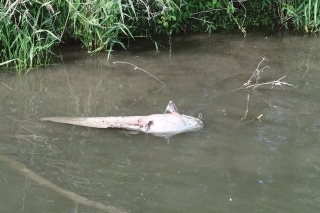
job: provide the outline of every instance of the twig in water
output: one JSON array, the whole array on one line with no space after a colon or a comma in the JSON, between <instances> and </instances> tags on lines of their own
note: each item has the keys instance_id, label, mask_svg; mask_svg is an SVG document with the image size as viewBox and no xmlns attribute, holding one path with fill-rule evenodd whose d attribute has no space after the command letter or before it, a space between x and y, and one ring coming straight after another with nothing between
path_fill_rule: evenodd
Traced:
<instances>
[{"instance_id":1,"label":"twig in water","mask_svg":"<svg viewBox=\"0 0 320 213\"><path fill-rule=\"evenodd\" d=\"M134 67L135 70L137 70L137 69L142 71L148 74L154 78L158 81L165 86L167 85L158 78L151 74L145 70L141 68L140 68L137 66L131 63L122 61L116 61L112 63L116 64L119 63L124 64L128 64Z\"/></svg>"},{"instance_id":2,"label":"twig in water","mask_svg":"<svg viewBox=\"0 0 320 213\"><path fill-rule=\"evenodd\" d=\"M73 201L77 204L81 204L86 206L105 211L111 213L126 213L127 211L111 206L105 205L99 202L93 201L67 190L60 187L51 182L35 173L27 168L22 164L8 157L2 156L0 156L0 161L5 162L25 176L48 188Z\"/></svg>"},{"instance_id":3,"label":"twig in water","mask_svg":"<svg viewBox=\"0 0 320 213\"><path fill-rule=\"evenodd\" d=\"M241 122L246 119L249 109L249 94L247 94L247 105L246 110L244 116L240 119L239 124L246 124L256 120L260 120L258 121L262 122L261 119L261 117L264 115L262 114L261 114L257 117L253 119L246 122L242 123Z\"/></svg>"},{"instance_id":4,"label":"twig in water","mask_svg":"<svg viewBox=\"0 0 320 213\"><path fill-rule=\"evenodd\" d=\"M248 89L252 89L252 90L258 87L258 86L267 85L272 85L271 88L272 90L273 86L279 86L284 89L283 85L294 86L293 84L290 84L286 82L282 81L280 81L286 77L287 76L284 76L279 79L274 81L272 81L259 84L249 85L244 88Z\"/></svg>"},{"instance_id":5,"label":"twig in water","mask_svg":"<svg viewBox=\"0 0 320 213\"><path fill-rule=\"evenodd\" d=\"M134 67L135 71L137 69L142 71L146 73L157 80L158 81L163 85L161 88L156 91L149 94L150 96L150 94L154 94L160 91L165 87L166 87L166 84L163 82L158 78L151 74L145 70L131 63L122 61L116 61L112 63L117 64L117 63L124 64L128 64ZM125 109L132 106L133 105L140 100L146 96L147 95L143 95L138 98L134 98L134 102L131 104L123 108L125 108Z\"/></svg>"},{"instance_id":6,"label":"twig in water","mask_svg":"<svg viewBox=\"0 0 320 213\"><path fill-rule=\"evenodd\" d=\"M249 123L253 121L258 120L261 122L262 122L261 119L263 116L263 114L260 114L259 116L255 118L244 123L242 123L243 125Z\"/></svg>"},{"instance_id":7,"label":"twig in water","mask_svg":"<svg viewBox=\"0 0 320 213\"><path fill-rule=\"evenodd\" d=\"M247 94L247 105L246 110L244 116L240 119L239 123L241 123L241 121L246 119L248 113L249 107L249 94Z\"/></svg>"},{"instance_id":8,"label":"twig in water","mask_svg":"<svg viewBox=\"0 0 320 213\"><path fill-rule=\"evenodd\" d=\"M260 75L263 71L264 69L269 68L271 67L267 66L266 66L261 69L259 69L260 66L263 61L267 61L267 59L263 58L259 63L256 69L253 73L249 80L245 83L244 82L243 86L238 89L248 89L253 90L260 86L265 85L272 85L271 88L272 90L273 86L279 86L283 88L284 89L283 85L291 86L295 86L286 82L282 81L286 76L284 76L277 80L263 83L259 83ZM255 83L253 84L252 85L253 79L252 81L253 77L255 79Z\"/></svg>"},{"instance_id":9,"label":"twig in water","mask_svg":"<svg viewBox=\"0 0 320 213\"><path fill-rule=\"evenodd\" d=\"M263 72L264 69L269 68L271 67L267 66L266 66L261 69L259 69L260 66L263 61L268 61L267 59L263 58L259 63L256 69L253 73L249 80L244 84L243 85L246 89L247 87L247 86L251 85L252 81L252 80L254 77L256 81L255 84L258 84L258 80L260 79L260 73Z\"/></svg>"}]
</instances>

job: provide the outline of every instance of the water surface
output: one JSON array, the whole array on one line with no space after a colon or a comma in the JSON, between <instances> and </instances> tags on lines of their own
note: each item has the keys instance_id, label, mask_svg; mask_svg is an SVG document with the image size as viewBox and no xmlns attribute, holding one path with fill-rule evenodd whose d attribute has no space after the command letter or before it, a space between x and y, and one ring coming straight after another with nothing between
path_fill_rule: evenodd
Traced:
<instances>
[{"instance_id":1,"label":"water surface","mask_svg":"<svg viewBox=\"0 0 320 213\"><path fill-rule=\"evenodd\" d=\"M132 212L244 212L317 212L320 208L320 121L319 117L320 89L320 44L317 38L271 33L249 33L245 39L241 34L219 33L208 35L188 35L173 37L170 50L167 37L159 40L163 47L157 52L152 42L143 40L132 43L129 51L115 51L109 63L104 54L90 56L82 50L75 47L60 48L62 61L50 67L34 70L23 76L0 74L0 135L0 154L24 165L31 171L64 189L94 201ZM177 135L171 138L168 143L166 139L143 134L134 135L115 130L97 129L39 121L41 117L60 116L125 116L163 113L169 100L173 100L181 113L198 117L201 113L205 127L197 132ZM7 162L0 161L0 212L103 212L75 202L36 181ZM259 67L270 66L260 74L259 83L274 81L286 76L284 81L294 85L281 87L269 85L258 87L254 91L238 90L251 76L263 58L269 59ZM241 120L246 110L249 93L249 110L245 120ZM129 64L112 63L116 61L131 63L145 71L140 70ZM261 120L253 120L263 113Z\"/></svg>"}]
</instances>

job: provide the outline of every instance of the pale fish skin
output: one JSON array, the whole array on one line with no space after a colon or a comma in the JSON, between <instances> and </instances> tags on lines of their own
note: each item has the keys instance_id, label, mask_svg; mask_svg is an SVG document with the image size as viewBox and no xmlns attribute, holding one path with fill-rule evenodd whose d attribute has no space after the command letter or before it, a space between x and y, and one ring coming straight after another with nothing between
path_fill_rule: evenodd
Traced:
<instances>
[{"instance_id":1,"label":"pale fish skin","mask_svg":"<svg viewBox=\"0 0 320 213\"><path fill-rule=\"evenodd\" d=\"M43 118L39 120L45 121L49 121L61 123L71 124L81 126L97 128L118 128L149 133L154 135L160 137L170 138L172 136L180 133L189 132L200 130L203 126L203 122L199 119L191 116L178 114L179 113L174 103L170 101L167 107L165 112L168 111L172 114L154 114L146 116L136 116L114 117L53 117Z\"/></svg>"},{"instance_id":2,"label":"pale fish skin","mask_svg":"<svg viewBox=\"0 0 320 213\"><path fill-rule=\"evenodd\" d=\"M137 116L115 117L50 117L40 119L43 121L49 121L61 123L71 124L81 126L97 128L121 128L130 130L139 131L152 134L156 136L169 138L174 135L185 132L197 131L203 127L203 123L200 119L185 115L175 114L154 114L147 116Z\"/></svg>"}]
</instances>

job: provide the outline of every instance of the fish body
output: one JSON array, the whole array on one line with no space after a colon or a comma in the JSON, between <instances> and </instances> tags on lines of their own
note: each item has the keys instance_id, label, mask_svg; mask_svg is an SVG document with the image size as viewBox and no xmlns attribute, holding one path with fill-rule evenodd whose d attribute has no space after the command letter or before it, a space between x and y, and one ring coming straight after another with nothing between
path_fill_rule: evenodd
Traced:
<instances>
[{"instance_id":1,"label":"fish body","mask_svg":"<svg viewBox=\"0 0 320 213\"><path fill-rule=\"evenodd\" d=\"M178 114L179 113L174 103L170 101L167 107L165 112L167 111L172 114L154 114L146 116L135 116L113 117L52 117L42 118L39 120L45 121L49 121L88 127L99 128L116 128L125 129L133 131L138 131L152 134L156 136L169 138L174 135L185 132L197 131L203 127L203 122L199 119L191 116Z\"/></svg>"},{"instance_id":2,"label":"fish body","mask_svg":"<svg viewBox=\"0 0 320 213\"><path fill-rule=\"evenodd\" d=\"M114 117L50 117L40 119L43 121L51 121L53 122L71 124L81 126L97 128L118 128L131 130L143 132L152 134L156 136L163 137L167 138L179 133L195 131L200 130L203 126L203 122L199 119L195 118L191 116L176 114L153 114L146 116L136 116Z\"/></svg>"}]
</instances>

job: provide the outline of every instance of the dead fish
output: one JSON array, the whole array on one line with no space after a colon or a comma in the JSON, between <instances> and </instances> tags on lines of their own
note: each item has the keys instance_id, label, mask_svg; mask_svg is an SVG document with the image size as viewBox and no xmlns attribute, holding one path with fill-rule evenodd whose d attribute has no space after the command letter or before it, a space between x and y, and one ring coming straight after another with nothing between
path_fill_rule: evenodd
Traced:
<instances>
[{"instance_id":1,"label":"dead fish","mask_svg":"<svg viewBox=\"0 0 320 213\"><path fill-rule=\"evenodd\" d=\"M45 121L49 121L61 123L71 124L81 126L97 128L118 128L149 133L159 137L163 137L168 138L174 135L185 132L197 131L203 127L203 123L200 119L190 116L184 115L180 115L177 110L177 109L172 101L170 101L166 110L167 111L171 112L171 114L154 114L146 116L136 116L114 117L54 117L42 118L39 120Z\"/></svg>"}]
</instances>

